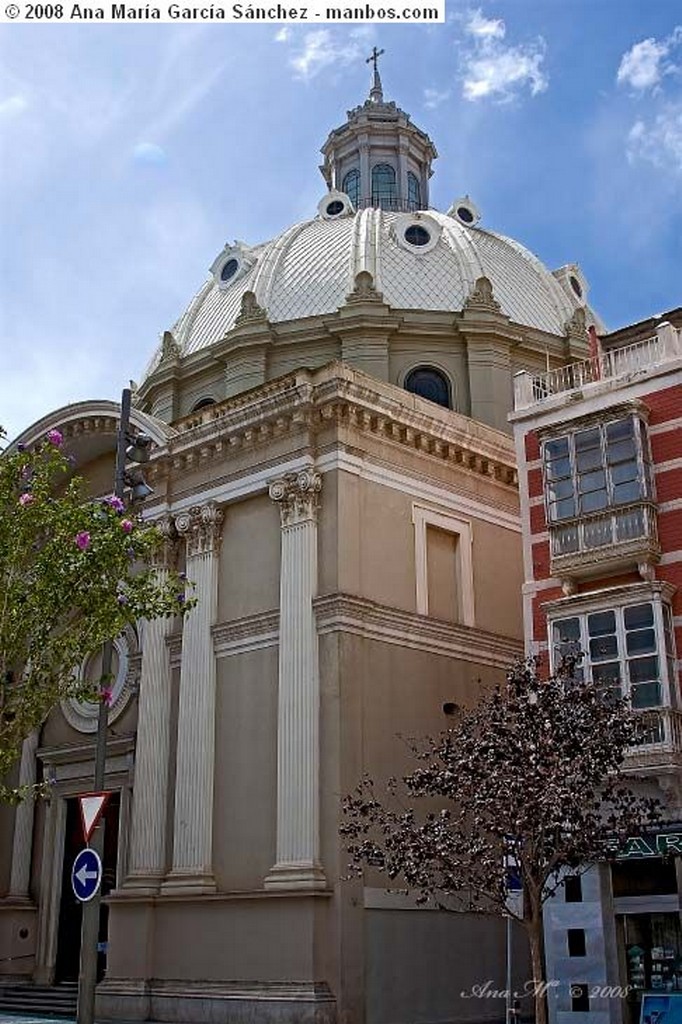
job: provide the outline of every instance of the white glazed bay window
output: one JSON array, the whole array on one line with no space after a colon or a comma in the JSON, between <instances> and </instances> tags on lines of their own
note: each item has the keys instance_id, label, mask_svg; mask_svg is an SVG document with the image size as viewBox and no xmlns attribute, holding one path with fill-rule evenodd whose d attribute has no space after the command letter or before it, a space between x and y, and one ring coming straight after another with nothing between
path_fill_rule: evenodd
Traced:
<instances>
[{"instance_id":1,"label":"white glazed bay window","mask_svg":"<svg viewBox=\"0 0 682 1024\"><path fill-rule=\"evenodd\" d=\"M652 472L645 424L638 414L634 414L590 425L562 436L548 439L543 443L543 460L547 514L550 531L553 556L567 555L650 536L655 529L652 510L647 503L653 501Z\"/></svg>"},{"instance_id":2,"label":"white glazed bay window","mask_svg":"<svg viewBox=\"0 0 682 1024\"><path fill-rule=\"evenodd\" d=\"M549 625L553 671L558 668L563 655L580 650L583 654L582 664L574 672L578 680L588 679L607 695L628 697L634 709L670 707L674 686L674 651L671 610L658 594L653 594L648 601L640 597L605 608L597 608L550 619Z\"/></svg>"}]
</instances>

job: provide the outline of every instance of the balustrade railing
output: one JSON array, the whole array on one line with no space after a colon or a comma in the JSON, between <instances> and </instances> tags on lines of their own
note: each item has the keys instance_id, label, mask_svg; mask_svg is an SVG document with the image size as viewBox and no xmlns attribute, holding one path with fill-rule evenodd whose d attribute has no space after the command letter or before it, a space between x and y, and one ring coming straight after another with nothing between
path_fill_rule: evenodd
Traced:
<instances>
[{"instance_id":1,"label":"balustrade railing","mask_svg":"<svg viewBox=\"0 0 682 1024\"><path fill-rule=\"evenodd\" d=\"M523 370L514 377L515 410L527 408L558 394L582 389L602 381L646 370L669 360L682 357L682 332L665 323L658 326L657 334L643 341L621 348L609 350L597 356L554 369L542 374L533 374Z\"/></svg>"}]
</instances>

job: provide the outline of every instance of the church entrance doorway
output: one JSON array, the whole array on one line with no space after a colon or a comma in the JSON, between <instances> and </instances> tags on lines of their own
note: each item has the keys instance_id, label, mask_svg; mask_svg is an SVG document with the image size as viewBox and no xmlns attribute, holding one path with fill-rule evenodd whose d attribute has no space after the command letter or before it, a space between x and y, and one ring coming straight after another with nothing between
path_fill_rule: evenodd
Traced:
<instances>
[{"instance_id":1,"label":"church entrance doorway","mask_svg":"<svg viewBox=\"0 0 682 1024\"><path fill-rule=\"evenodd\" d=\"M78 798L70 798L66 801L67 807L59 916L55 983L78 981L80 958L82 914L82 904L75 898L71 884L71 871L76 855L85 847ZM106 897L116 885L120 800L120 793L116 792L109 798L103 815L105 824L104 841L102 895ZM105 975L109 908L102 903L100 912L98 970L98 982Z\"/></svg>"}]
</instances>

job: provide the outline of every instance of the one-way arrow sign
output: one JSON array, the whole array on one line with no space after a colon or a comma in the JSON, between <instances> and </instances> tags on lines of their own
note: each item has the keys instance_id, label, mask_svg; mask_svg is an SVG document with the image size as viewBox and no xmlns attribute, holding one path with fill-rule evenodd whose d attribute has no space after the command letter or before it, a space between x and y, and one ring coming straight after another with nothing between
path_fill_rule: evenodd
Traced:
<instances>
[{"instance_id":1,"label":"one-way arrow sign","mask_svg":"<svg viewBox=\"0 0 682 1024\"><path fill-rule=\"evenodd\" d=\"M77 855L74 862L71 875L71 883L74 894L80 902L86 902L92 899L98 890L102 875L102 865L99 855L92 849L86 848Z\"/></svg>"}]
</instances>

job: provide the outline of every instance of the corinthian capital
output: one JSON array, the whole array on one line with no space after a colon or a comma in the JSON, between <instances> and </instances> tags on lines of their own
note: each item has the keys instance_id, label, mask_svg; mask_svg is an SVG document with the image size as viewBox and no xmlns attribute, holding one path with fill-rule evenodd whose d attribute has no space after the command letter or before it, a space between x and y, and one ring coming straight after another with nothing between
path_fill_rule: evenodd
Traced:
<instances>
[{"instance_id":1,"label":"corinthian capital","mask_svg":"<svg viewBox=\"0 0 682 1024\"><path fill-rule=\"evenodd\" d=\"M206 554L215 554L219 550L222 534L223 512L213 501L201 506L193 506L187 511L179 514L175 519L175 527L179 536L185 539L187 556L191 557Z\"/></svg>"},{"instance_id":2,"label":"corinthian capital","mask_svg":"<svg viewBox=\"0 0 682 1024\"><path fill-rule=\"evenodd\" d=\"M319 495L322 485L322 479L319 473L313 470L307 469L294 473L289 473L271 482L269 488L269 497L279 505L282 527L289 526L306 521L316 521L319 502Z\"/></svg>"},{"instance_id":3,"label":"corinthian capital","mask_svg":"<svg viewBox=\"0 0 682 1024\"><path fill-rule=\"evenodd\" d=\"M165 514L160 518L152 521L152 525L160 537L159 543L152 554L151 559L152 565L158 569L169 569L174 567L176 561L178 536L173 517L169 514Z\"/></svg>"}]
</instances>

